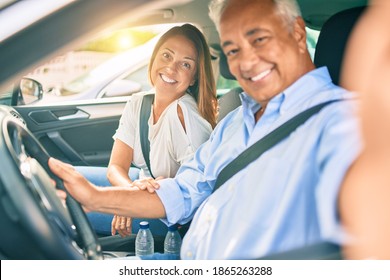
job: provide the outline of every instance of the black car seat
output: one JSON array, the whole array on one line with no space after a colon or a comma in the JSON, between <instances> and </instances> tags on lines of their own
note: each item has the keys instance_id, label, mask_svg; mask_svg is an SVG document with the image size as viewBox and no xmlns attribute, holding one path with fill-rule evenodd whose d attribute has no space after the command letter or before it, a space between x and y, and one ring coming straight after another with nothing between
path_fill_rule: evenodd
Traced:
<instances>
[{"instance_id":1,"label":"black car seat","mask_svg":"<svg viewBox=\"0 0 390 280\"><path fill-rule=\"evenodd\" d=\"M218 122L223 118L230 112L242 104L239 95L242 91L241 87L236 87L231 89L218 99L219 111L217 121ZM222 77L229 80L235 80L235 78L230 72L227 61L226 57L222 51L219 51L219 70Z\"/></svg>"},{"instance_id":2,"label":"black car seat","mask_svg":"<svg viewBox=\"0 0 390 280\"><path fill-rule=\"evenodd\" d=\"M324 24L321 30L316 47L314 59L314 63L316 67L327 66L333 82L337 85L339 84L339 80L344 52L348 38L357 20L366 7L356 7L339 12L328 19Z\"/></svg>"}]
</instances>

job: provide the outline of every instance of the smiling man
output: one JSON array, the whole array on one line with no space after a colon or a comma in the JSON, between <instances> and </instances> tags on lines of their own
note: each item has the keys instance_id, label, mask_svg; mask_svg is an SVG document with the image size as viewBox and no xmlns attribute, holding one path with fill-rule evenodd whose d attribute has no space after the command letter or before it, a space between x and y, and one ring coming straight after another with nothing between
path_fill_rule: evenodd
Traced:
<instances>
[{"instance_id":1,"label":"smiling man","mask_svg":"<svg viewBox=\"0 0 390 280\"><path fill-rule=\"evenodd\" d=\"M271 99L291 85L302 76L315 68L306 47L306 37L304 20L299 15L298 7L291 1L277 1L280 9L277 13L273 12L276 4L271 1L233 1L223 10L223 15L215 15L220 34L221 46L227 57L230 70L245 91L264 108ZM219 10L216 8L211 11Z\"/></svg>"},{"instance_id":2,"label":"smiling man","mask_svg":"<svg viewBox=\"0 0 390 280\"><path fill-rule=\"evenodd\" d=\"M129 191L124 188L99 188L90 184L70 167L55 160L49 162L54 172L63 179L69 192L89 209L138 217L163 217L168 224L186 223L192 219L192 223L183 241L181 259L251 259L323 241L342 242L343 233L338 216L338 192L345 173L360 151L360 145L356 121L352 116L354 105L352 94L334 85L326 68L315 69L307 50L305 27L296 2L291 0L240 0L220 1L216 0L210 4L211 15L220 33L221 45L227 57L230 69L244 90L241 96L243 105L225 117L214 130L208 142L200 147L192 160L181 166L175 178L160 180L156 192ZM277 128L308 108L328 101L341 99L330 104L311 117L283 140L271 147L241 170L221 172L224 168L249 147ZM220 184L220 174L232 175Z\"/></svg>"}]
</instances>

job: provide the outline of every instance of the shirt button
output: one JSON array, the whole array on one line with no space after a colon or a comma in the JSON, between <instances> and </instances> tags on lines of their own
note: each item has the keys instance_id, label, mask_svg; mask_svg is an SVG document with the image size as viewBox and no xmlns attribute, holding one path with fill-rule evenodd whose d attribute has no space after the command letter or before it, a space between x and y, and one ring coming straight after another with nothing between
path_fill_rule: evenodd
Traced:
<instances>
[{"instance_id":1,"label":"shirt button","mask_svg":"<svg viewBox=\"0 0 390 280\"><path fill-rule=\"evenodd\" d=\"M228 187L229 192L230 191L233 191L234 189L234 185L232 184L231 183Z\"/></svg>"},{"instance_id":2,"label":"shirt button","mask_svg":"<svg viewBox=\"0 0 390 280\"><path fill-rule=\"evenodd\" d=\"M191 251L188 251L186 254L186 255L188 258L192 258L193 254Z\"/></svg>"}]
</instances>

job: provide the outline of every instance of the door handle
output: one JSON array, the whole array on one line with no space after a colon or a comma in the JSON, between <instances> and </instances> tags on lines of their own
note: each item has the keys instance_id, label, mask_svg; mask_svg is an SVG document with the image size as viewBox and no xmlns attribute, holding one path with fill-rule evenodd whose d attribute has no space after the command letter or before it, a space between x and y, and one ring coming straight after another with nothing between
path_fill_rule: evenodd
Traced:
<instances>
[{"instance_id":1,"label":"door handle","mask_svg":"<svg viewBox=\"0 0 390 280\"><path fill-rule=\"evenodd\" d=\"M85 112L80 110L79 109L76 113L68 115L66 115L58 117L58 120L64 121L65 120L83 119L88 119L90 115Z\"/></svg>"}]
</instances>

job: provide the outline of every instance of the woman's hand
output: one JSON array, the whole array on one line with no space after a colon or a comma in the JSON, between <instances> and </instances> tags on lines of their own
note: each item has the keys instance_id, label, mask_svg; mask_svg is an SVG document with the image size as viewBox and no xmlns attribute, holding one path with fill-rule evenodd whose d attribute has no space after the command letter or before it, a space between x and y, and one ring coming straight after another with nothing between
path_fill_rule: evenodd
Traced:
<instances>
[{"instance_id":1,"label":"woman's hand","mask_svg":"<svg viewBox=\"0 0 390 280\"><path fill-rule=\"evenodd\" d=\"M131 187L136 187L141 190L146 190L150 193L152 193L160 187L157 181L163 179L163 177L161 176L154 179L150 177L133 181L133 182L131 185Z\"/></svg>"},{"instance_id":2,"label":"woman's hand","mask_svg":"<svg viewBox=\"0 0 390 280\"><path fill-rule=\"evenodd\" d=\"M112 235L115 235L117 231L118 233L121 237L125 237L131 235L132 230L132 226L131 224L132 220L131 217L126 217L122 216L114 215L111 226L111 231Z\"/></svg>"},{"instance_id":3,"label":"woman's hand","mask_svg":"<svg viewBox=\"0 0 390 280\"><path fill-rule=\"evenodd\" d=\"M132 218L130 217L121 216L115 215L112 221L111 226L111 232L114 236L117 232L121 237L125 237L131 235L132 231ZM128 187L134 190L138 189L141 190L146 190L150 193L152 193L160 187L158 183L157 184L157 180L163 179L163 177L159 177L155 179L151 178L146 178L138 180L136 180Z\"/></svg>"}]
</instances>

